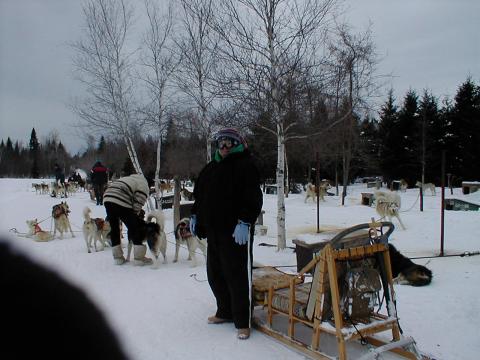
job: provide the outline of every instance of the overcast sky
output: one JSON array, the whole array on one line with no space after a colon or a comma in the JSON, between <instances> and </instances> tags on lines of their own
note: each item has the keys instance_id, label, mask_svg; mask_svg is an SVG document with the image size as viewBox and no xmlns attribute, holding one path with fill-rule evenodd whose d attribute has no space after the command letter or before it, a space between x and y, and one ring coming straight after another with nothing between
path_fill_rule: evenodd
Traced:
<instances>
[{"instance_id":1,"label":"overcast sky","mask_svg":"<svg viewBox=\"0 0 480 360\"><path fill-rule=\"evenodd\" d=\"M68 107L73 97L81 95L78 84L73 80L72 52L67 44L79 38L83 21L80 0L0 0L0 139L6 140L8 136L14 141L18 140L25 144L29 141L31 131L34 126L40 141L56 129L68 151L73 154L86 148L85 139L78 134L73 126L77 120ZM458 86L470 75L478 84L480 80L480 0L347 0L350 9L347 15L350 22L360 30L365 29L370 20L373 24L373 37L382 60L379 66L379 74L392 73L393 77L389 83L394 89L398 102L411 87L419 93L428 88L436 97L453 96Z\"/></svg>"}]
</instances>

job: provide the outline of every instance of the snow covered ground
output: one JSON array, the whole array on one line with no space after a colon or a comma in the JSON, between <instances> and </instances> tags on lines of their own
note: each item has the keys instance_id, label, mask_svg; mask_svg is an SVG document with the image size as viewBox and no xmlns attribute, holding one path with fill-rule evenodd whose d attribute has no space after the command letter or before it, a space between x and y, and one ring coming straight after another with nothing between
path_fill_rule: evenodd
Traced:
<instances>
[{"instance_id":1,"label":"snow covered ground","mask_svg":"<svg viewBox=\"0 0 480 360\"><path fill-rule=\"evenodd\" d=\"M93 217L105 217L105 210L90 200L87 192L77 192L67 200L72 212L70 218L76 236L41 244L17 235L9 229L15 229L20 233L27 233L25 221L32 218L47 219L40 225L47 230L51 229L50 209L61 200L37 194L30 185L40 180L24 179L0 179L0 234L24 253L51 268L82 288L106 315L131 358L141 360L194 358L199 359L301 359L305 357L255 330L248 341L238 341L232 324L209 326L205 320L215 312L215 303L206 279L204 259L198 254L199 266L193 269L187 259L187 249L181 249L179 262L172 263L174 251L173 220L172 210L166 210L168 247L167 252L169 262L158 267L114 266L110 248L88 255L81 231L83 207L90 206ZM404 334L413 337L421 350L437 359L448 360L475 360L480 352L478 329L480 322L480 256L447 256L442 258L416 259L416 263L425 265L433 271L434 277L431 285L418 288L396 285L397 309ZM407 229L402 230L395 219L396 228L390 239L403 254L410 257L432 256L440 253L440 222L441 192L438 187L436 196L426 195L424 199L424 212L419 211L418 192L415 188L401 194L402 200L401 217ZM373 208L361 205L361 193L369 191L364 184L357 184L350 188L345 207L340 206L338 197L330 196L320 203L320 224L322 228L349 227L378 217ZM446 211L445 216L445 255L453 255L480 250L480 211ZM316 238L316 207L312 202L304 203L302 194L288 196L286 200L288 246L292 246L291 240L295 238L312 241ZM292 265L291 270L295 270L296 260L292 250L277 252L274 247L254 246L254 261L266 265ZM264 195L264 222L268 227L267 235L257 237L255 243L276 244L276 195ZM454 196L447 190L446 197L456 197L480 204L480 192L462 196L461 189L454 189Z\"/></svg>"}]
</instances>

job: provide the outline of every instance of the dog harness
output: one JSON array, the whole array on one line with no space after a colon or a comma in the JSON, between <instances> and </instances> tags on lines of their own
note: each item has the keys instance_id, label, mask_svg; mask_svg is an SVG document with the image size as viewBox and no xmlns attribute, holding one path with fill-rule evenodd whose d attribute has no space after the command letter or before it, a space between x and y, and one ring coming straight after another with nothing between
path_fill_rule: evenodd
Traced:
<instances>
[{"instance_id":1,"label":"dog harness","mask_svg":"<svg viewBox=\"0 0 480 360\"><path fill-rule=\"evenodd\" d=\"M56 219L62 215L64 214L64 215L68 217L69 210L66 210L63 204L58 204L54 206L52 210L52 217Z\"/></svg>"}]
</instances>

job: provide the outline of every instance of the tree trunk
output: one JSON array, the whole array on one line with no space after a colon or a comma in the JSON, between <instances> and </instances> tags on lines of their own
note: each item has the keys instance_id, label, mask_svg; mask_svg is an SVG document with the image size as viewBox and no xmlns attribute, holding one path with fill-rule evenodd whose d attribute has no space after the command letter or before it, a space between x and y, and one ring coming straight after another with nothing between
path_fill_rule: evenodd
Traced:
<instances>
[{"instance_id":1,"label":"tree trunk","mask_svg":"<svg viewBox=\"0 0 480 360\"><path fill-rule=\"evenodd\" d=\"M161 195L160 188L160 178L159 173L160 175L161 159L161 142L162 144L161 132L159 128L159 136L157 146L156 166L155 173L155 193L156 205L161 204L161 198L160 193Z\"/></svg>"},{"instance_id":2,"label":"tree trunk","mask_svg":"<svg viewBox=\"0 0 480 360\"><path fill-rule=\"evenodd\" d=\"M276 173L277 191L277 249L282 250L286 248L286 240L285 217L285 209L284 186L284 170L285 166L284 162L285 156L285 149L284 136L280 131L280 127L278 126L279 133L277 140L277 169Z\"/></svg>"}]
</instances>

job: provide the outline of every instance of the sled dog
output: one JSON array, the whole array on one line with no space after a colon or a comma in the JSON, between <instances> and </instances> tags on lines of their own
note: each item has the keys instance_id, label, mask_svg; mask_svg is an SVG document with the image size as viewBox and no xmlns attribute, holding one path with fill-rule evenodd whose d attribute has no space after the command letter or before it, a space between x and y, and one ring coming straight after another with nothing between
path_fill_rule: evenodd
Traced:
<instances>
[{"instance_id":1,"label":"sled dog","mask_svg":"<svg viewBox=\"0 0 480 360\"><path fill-rule=\"evenodd\" d=\"M176 227L175 232L176 245L175 256L173 262L177 262L178 258L179 250L182 245L186 244L189 253L188 260L192 260L192 267L197 266L196 257L196 249L200 248L206 260L206 248L207 246L206 239L200 239L196 236L193 235L190 231L190 222L189 218L184 218L179 221Z\"/></svg>"},{"instance_id":2,"label":"sled dog","mask_svg":"<svg viewBox=\"0 0 480 360\"><path fill-rule=\"evenodd\" d=\"M395 283L404 285L423 286L430 284L433 276L431 270L422 265L416 264L402 254L391 244L389 244L389 252L392 270L392 274Z\"/></svg>"},{"instance_id":3,"label":"sled dog","mask_svg":"<svg viewBox=\"0 0 480 360\"><path fill-rule=\"evenodd\" d=\"M193 192L192 192L185 188L183 188L180 192L181 195L185 201L194 201L194 197Z\"/></svg>"},{"instance_id":4,"label":"sled dog","mask_svg":"<svg viewBox=\"0 0 480 360\"><path fill-rule=\"evenodd\" d=\"M309 198L312 198L312 201L315 201L317 196L316 191L316 187L313 183L309 183L306 185L306 189L305 191L306 193L304 201L306 203ZM329 183L321 182L319 188L319 193L318 191L319 198L321 201L325 201L324 197L326 193L327 189L331 188L330 187Z\"/></svg>"},{"instance_id":5,"label":"sled dog","mask_svg":"<svg viewBox=\"0 0 480 360\"><path fill-rule=\"evenodd\" d=\"M380 215L382 219L387 217L391 222L393 217L396 217L400 224L403 230L405 227L400 217L399 212L401 205L401 199L399 194L395 192L387 191L375 191L374 195L376 203L376 212Z\"/></svg>"},{"instance_id":6,"label":"sled dog","mask_svg":"<svg viewBox=\"0 0 480 360\"><path fill-rule=\"evenodd\" d=\"M54 229L53 236L54 238L57 231L58 231L60 235L60 239L63 239L63 234L69 230L72 236L75 237L69 220L68 216L70 212L69 207L67 203L62 201L61 203L53 206L52 211L52 217L54 221Z\"/></svg>"},{"instance_id":7,"label":"sled dog","mask_svg":"<svg viewBox=\"0 0 480 360\"><path fill-rule=\"evenodd\" d=\"M166 252L167 242L166 235L164 231L165 227L164 222L164 216L162 210L153 210L147 216L146 222L145 220L144 222L141 214L141 220L140 229L142 241L144 243L146 242L151 253L155 257L154 265L158 264L160 252L164 259L163 263L167 263ZM129 261L133 245L132 241L130 239L128 245L127 261Z\"/></svg>"},{"instance_id":8,"label":"sled dog","mask_svg":"<svg viewBox=\"0 0 480 360\"><path fill-rule=\"evenodd\" d=\"M92 243L96 252L98 251L97 246L98 241L102 246L100 250L104 249L107 243L107 239L109 238L111 229L108 220L104 220L103 218L90 218L91 210L88 206L83 209L84 223L82 228L84 237L86 244L88 253L91 253Z\"/></svg>"},{"instance_id":9,"label":"sled dog","mask_svg":"<svg viewBox=\"0 0 480 360\"><path fill-rule=\"evenodd\" d=\"M422 187L422 191L424 195L427 188L431 193L433 196L436 195L435 185L432 183L425 183L422 185L423 184L419 181L416 182L416 187Z\"/></svg>"},{"instance_id":10,"label":"sled dog","mask_svg":"<svg viewBox=\"0 0 480 360\"><path fill-rule=\"evenodd\" d=\"M53 239L53 237L50 232L42 230L40 227L37 219L32 219L34 220L26 220L27 228L28 226L29 232L27 233L27 237L32 237L35 241L40 242L44 242L49 241Z\"/></svg>"}]
</instances>

